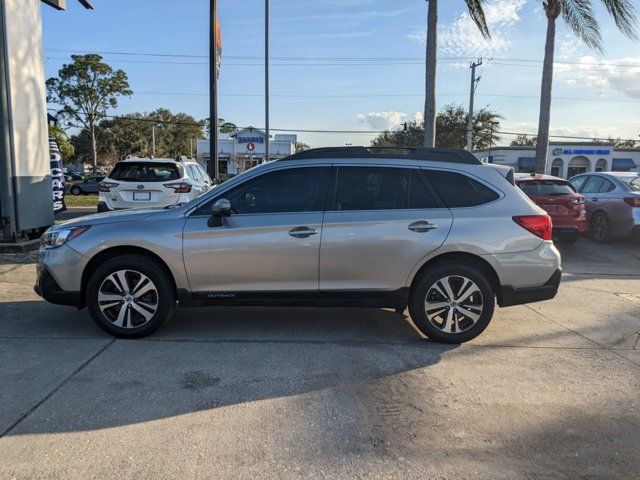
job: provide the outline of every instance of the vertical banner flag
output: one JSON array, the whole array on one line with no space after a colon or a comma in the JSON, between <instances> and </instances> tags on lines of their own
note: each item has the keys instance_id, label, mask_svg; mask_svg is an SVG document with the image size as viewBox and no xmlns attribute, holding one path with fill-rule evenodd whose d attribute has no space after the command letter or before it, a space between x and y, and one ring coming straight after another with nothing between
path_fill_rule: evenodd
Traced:
<instances>
[{"instance_id":1,"label":"vertical banner flag","mask_svg":"<svg viewBox=\"0 0 640 480\"><path fill-rule=\"evenodd\" d=\"M62 163L62 155L55 139L51 138L49 139L50 149L50 166L52 174L52 190L53 208L54 214L67 210L64 199L65 194L64 179L65 181Z\"/></svg>"},{"instance_id":2,"label":"vertical banner flag","mask_svg":"<svg viewBox=\"0 0 640 480\"><path fill-rule=\"evenodd\" d=\"M217 74L218 79L220 75L221 66L222 46L222 36L220 23L217 12L216 10L215 34L216 36L217 63L216 68Z\"/></svg>"}]
</instances>

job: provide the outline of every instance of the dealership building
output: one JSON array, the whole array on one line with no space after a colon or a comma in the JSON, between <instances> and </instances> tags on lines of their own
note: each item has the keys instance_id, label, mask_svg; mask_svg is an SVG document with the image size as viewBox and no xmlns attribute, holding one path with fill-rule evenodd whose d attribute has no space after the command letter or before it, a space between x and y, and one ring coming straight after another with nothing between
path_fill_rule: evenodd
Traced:
<instances>
[{"instance_id":1,"label":"dealership building","mask_svg":"<svg viewBox=\"0 0 640 480\"><path fill-rule=\"evenodd\" d=\"M634 148L616 149L612 143L600 142L587 142L569 143L551 142L548 149L547 170L548 174L568 179L580 173L615 171L625 171L640 172L640 149ZM498 146L489 150L474 153L478 158L486 163L491 163L513 167L516 172L529 173L533 172L535 167L535 147L523 147Z\"/></svg>"},{"instance_id":2,"label":"dealership building","mask_svg":"<svg viewBox=\"0 0 640 480\"><path fill-rule=\"evenodd\" d=\"M248 127L229 134L220 134L218 138L218 148L219 170L220 175L234 175L265 161L266 132L253 127ZM275 160L292 154L296 152L297 134L274 134L270 140L269 145L269 160ZM210 142L207 138L197 142L197 161L206 168L211 155Z\"/></svg>"}]
</instances>

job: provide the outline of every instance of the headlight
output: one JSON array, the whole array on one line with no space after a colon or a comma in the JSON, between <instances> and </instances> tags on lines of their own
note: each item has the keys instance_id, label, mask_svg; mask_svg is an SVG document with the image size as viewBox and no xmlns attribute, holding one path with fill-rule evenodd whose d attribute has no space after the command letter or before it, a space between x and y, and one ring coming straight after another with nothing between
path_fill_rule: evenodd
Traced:
<instances>
[{"instance_id":1,"label":"headlight","mask_svg":"<svg viewBox=\"0 0 640 480\"><path fill-rule=\"evenodd\" d=\"M41 247L47 249L52 249L57 248L63 245L67 242L80 235L90 228L87 226L79 226L81 227L65 228L45 232L41 238Z\"/></svg>"}]
</instances>

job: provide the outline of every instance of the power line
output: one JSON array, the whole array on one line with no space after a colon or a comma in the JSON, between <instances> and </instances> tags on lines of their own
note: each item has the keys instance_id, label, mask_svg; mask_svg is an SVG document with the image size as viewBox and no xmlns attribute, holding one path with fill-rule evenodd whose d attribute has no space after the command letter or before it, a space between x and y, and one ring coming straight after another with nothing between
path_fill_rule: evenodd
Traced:
<instances>
[{"instance_id":1,"label":"power line","mask_svg":"<svg viewBox=\"0 0 640 480\"><path fill-rule=\"evenodd\" d=\"M403 130L338 130L316 129L269 128L270 130L278 132L343 134L364 134L368 135L377 134L381 134L387 132L400 132ZM166 121L153 119L111 115L106 115L105 118L115 119L119 119L149 123L160 124L195 126L204 127L204 123L192 122ZM574 140L585 140L603 142L611 140L610 138L600 137L590 137L563 135L549 135L550 138L554 138ZM521 135L530 136L535 136L535 134L527 132L494 131L494 134L498 135L517 136ZM249 126L245 127L236 127L240 130L247 128L251 128L259 130L265 130L260 127ZM620 139L620 141L637 142L637 139ZM58 111L55 109L49 108L50 111ZM461 127L460 131L466 130Z\"/></svg>"},{"instance_id":2,"label":"power line","mask_svg":"<svg viewBox=\"0 0 640 480\"><path fill-rule=\"evenodd\" d=\"M308 56L274 56L270 58L274 60L291 61L325 61L348 62L357 62L378 61L390 63L412 61L423 63L424 57L344 57L320 56L316 57ZM70 53L87 54L94 53L104 55L139 56L175 58L198 58L207 59L208 55L184 54L175 54L152 52L108 51L98 51L67 49L49 48L44 51ZM593 66L617 67L628 68L640 68L640 63L620 63L598 62L590 62L563 60L557 60L553 63L559 64ZM537 63L542 64L544 60L538 59L512 58L506 57L491 57L489 61L501 61L523 63ZM467 61L472 60L476 57L464 56L445 56L438 59L441 61ZM253 56L231 55L225 55L226 59L247 60L260 60L264 57Z\"/></svg>"}]
</instances>

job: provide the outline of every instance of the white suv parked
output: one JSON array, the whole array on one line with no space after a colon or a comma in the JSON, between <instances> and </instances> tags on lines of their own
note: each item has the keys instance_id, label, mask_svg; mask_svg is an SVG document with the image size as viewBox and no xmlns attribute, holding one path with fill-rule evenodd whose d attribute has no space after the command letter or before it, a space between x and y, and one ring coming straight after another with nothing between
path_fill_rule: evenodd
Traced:
<instances>
[{"instance_id":1,"label":"white suv parked","mask_svg":"<svg viewBox=\"0 0 640 480\"><path fill-rule=\"evenodd\" d=\"M99 185L99 193L98 212L136 208L162 207L189 202L212 188L213 182L201 166L193 161L178 159L170 159L130 158L117 163L110 173Z\"/></svg>"}]
</instances>

